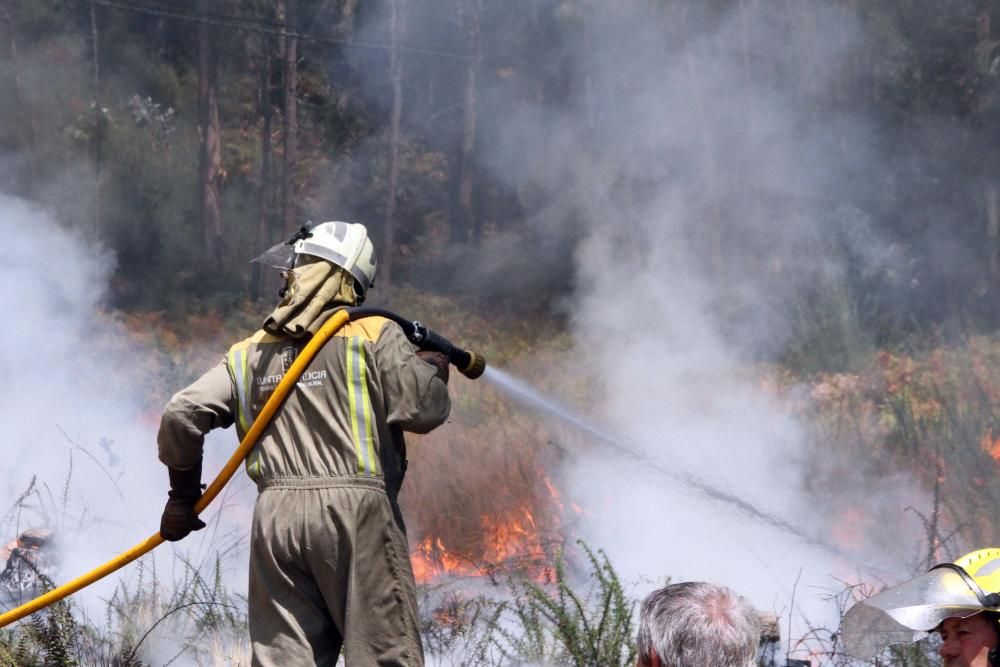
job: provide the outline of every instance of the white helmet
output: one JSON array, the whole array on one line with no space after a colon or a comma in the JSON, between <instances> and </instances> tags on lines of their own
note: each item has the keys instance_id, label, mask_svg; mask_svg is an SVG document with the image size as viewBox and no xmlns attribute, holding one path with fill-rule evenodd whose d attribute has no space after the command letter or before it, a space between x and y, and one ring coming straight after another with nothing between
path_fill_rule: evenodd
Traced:
<instances>
[{"instance_id":1,"label":"white helmet","mask_svg":"<svg viewBox=\"0 0 1000 667\"><path fill-rule=\"evenodd\" d=\"M358 223L349 223L338 221L322 222L309 229L310 234L294 242L293 249L296 254L305 254L322 258L351 273L360 294L364 295L373 283L377 265L374 249L365 227Z\"/></svg>"},{"instance_id":2,"label":"white helmet","mask_svg":"<svg viewBox=\"0 0 1000 667\"><path fill-rule=\"evenodd\" d=\"M292 268L295 262L295 256L303 254L317 257L326 260L347 271L354 277L356 288L360 297L364 296L373 283L377 267L373 244L369 238L365 227L361 224L338 221L330 221L314 224L310 223L304 226L287 241L274 247L254 260L279 268Z\"/></svg>"}]
</instances>

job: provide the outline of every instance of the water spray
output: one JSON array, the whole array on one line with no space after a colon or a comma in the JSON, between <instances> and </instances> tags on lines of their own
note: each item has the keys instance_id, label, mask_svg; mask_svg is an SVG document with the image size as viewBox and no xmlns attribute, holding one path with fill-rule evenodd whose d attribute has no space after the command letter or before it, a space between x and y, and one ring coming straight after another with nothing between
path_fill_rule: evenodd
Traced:
<instances>
[{"instance_id":1,"label":"water spray","mask_svg":"<svg viewBox=\"0 0 1000 667\"><path fill-rule=\"evenodd\" d=\"M837 556L860 564L874 572L881 572L883 568L860 561L857 556L799 528L786 520L708 482L694 472L670 469L655 459L643 453L636 445L597 428L567 408L546 397L525 382L492 367L485 370L484 379L522 403L550 414L592 436L608 449L642 463L647 469L676 481L705 497L734 508L754 519L793 536L811 546L820 548Z\"/></svg>"}]
</instances>

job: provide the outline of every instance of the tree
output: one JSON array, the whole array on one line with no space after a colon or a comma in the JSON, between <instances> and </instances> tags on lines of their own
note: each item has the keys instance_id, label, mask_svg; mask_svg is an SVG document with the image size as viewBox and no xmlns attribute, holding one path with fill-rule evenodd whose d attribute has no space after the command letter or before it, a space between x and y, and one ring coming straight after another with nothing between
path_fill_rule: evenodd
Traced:
<instances>
[{"instance_id":1,"label":"tree","mask_svg":"<svg viewBox=\"0 0 1000 667\"><path fill-rule=\"evenodd\" d=\"M272 39L268 36L264 36L258 68L258 99L261 122L260 136L261 158L260 179L257 204L257 223L255 227L253 255L258 257L273 241L271 219L272 195L272 173L273 151L272 141L273 125L272 86ZM250 294L255 300L261 296L263 277L261 264L253 263L251 270Z\"/></svg>"},{"instance_id":2,"label":"tree","mask_svg":"<svg viewBox=\"0 0 1000 667\"><path fill-rule=\"evenodd\" d=\"M11 9L8 5L3 7L2 19L9 33L10 56L12 61L14 98L17 106L18 127L22 128L21 141L21 149L28 155L28 166L27 183L19 186L19 190L29 194L32 186L37 180L37 159L35 143L35 136L36 132L34 116L29 109L24 90L23 75L23 64L18 48L17 29ZM95 41L95 64L96 62L96 39Z\"/></svg>"},{"instance_id":3,"label":"tree","mask_svg":"<svg viewBox=\"0 0 1000 667\"><path fill-rule=\"evenodd\" d=\"M475 157L477 122L477 81L482 55L480 34L481 0L459 0L459 13L465 39L467 62L465 72L462 106L462 130L457 151L456 178L453 187L453 200L451 220L453 231L457 229L462 240L479 243L481 232L474 205Z\"/></svg>"},{"instance_id":4,"label":"tree","mask_svg":"<svg viewBox=\"0 0 1000 667\"><path fill-rule=\"evenodd\" d=\"M283 45L283 77L284 81L283 96L283 178L281 186L281 206L284 234L289 237L297 225L297 210L294 202L295 192L295 167L297 159L298 125L297 108L298 38L296 33L297 21L297 0L278 0L279 23L282 27L281 37Z\"/></svg>"},{"instance_id":5,"label":"tree","mask_svg":"<svg viewBox=\"0 0 1000 667\"><path fill-rule=\"evenodd\" d=\"M199 146L199 216L208 255L209 266L220 266L223 259L223 234L220 207L220 187L223 175L221 164L221 143L217 93L217 57L215 45L217 38L215 31L206 21L198 21L198 112ZM211 0L198 0L198 13L204 15L211 10Z\"/></svg>"},{"instance_id":6,"label":"tree","mask_svg":"<svg viewBox=\"0 0 1000 667\"><path fill-rule=\"evenodd\" d=\"M394 219L396 207L399 160L400 127L403 101L402 85L403 73L403 59L399 50L403 19L402 14L405 0L390 0L390 77L392 88L392 105L390 115L389 153L386 203L383 233L384 255L380 271L382 281L386 287L391 285L392 252L394 245Z\"/></svg>"},{"instance_id":7,"label":"tree","mask_svg":"<svg viewBox=\"0 0 1000 667\"><path fill-rule=\"evenodd\" d=\"M102 161L102 148L104 117L102 109L100 90L100 81L99 37L96 4L90 4L90 17L93 71L93 85L95 124L94 137L94 212L93 231L95 239L99 236L101 229L101 183Z\"/></svg>"}]
</instances>

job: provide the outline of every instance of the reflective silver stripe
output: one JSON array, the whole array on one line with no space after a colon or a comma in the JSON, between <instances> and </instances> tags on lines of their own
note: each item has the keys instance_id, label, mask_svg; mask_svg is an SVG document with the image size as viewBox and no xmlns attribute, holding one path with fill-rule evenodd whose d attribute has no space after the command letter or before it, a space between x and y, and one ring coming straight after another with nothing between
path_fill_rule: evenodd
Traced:
<instances>
[{"instance_id":1,"label":"reflective silver stripe","mask_svg":"<svg viewBox=\"0 0 1000 667\"><path fill-rule=\"evenodd\" d=\"M358 461L358 472L373 475L378 473L374 447L374 440L371 428L371 407L366 378L366 371L364 339L359 336L348 338L346 359L348 382L348 392L350 408L352 432Z\"/></svg>"}]
</instances>

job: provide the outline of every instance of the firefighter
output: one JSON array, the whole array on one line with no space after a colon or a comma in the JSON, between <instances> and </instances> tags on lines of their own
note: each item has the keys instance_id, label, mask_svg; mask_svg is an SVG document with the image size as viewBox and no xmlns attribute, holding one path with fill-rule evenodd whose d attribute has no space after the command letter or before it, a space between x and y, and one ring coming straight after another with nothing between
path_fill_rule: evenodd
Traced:
<instances>
[{"instance_id":1,"label":"firefighter","mask_svg":"<svg viewBox=\"0 0 1000 667\"><path fill-rule=\"evenodd\" d=\"M423 665L414 583L404 526L396 501L406 464L402 431L425 433L442 424L449 414L448 357L436 352L416 352L395 321L368 316L346 324L322 347L247 458L246 468L259 490L252 521L249 597L249 626L253 666L335 665L342 648L348 665ZM338 308L361 304L371 287L377 262L364 225L341 222L327 222L307 227L257 260L282 267L286 283L280 302L256 334L232 346L223 362L171 398L164 411L158 435L159 458L168 468L171 488L161 522L161 536L175 541L204 526L193 511L200 494L203 439L208 431L235 423L241 439L305 343Z\"/></svg>"},{"instance_id":2,"label":"firefighter","mask_svg":"<svg viewBox=\"0 0 1000 667\"><path fill-rule=\"evenodd\" d=\"M939 633L941 641L937 651L947 667L1000 667L1000 549L992 548L978 550L965 555L954 562L940 564L912 580L858 602L845 614L840 628L846 652L861 659L874 659L890 646L908 644L931 632Z\"/></svg>"}]
</instances>

